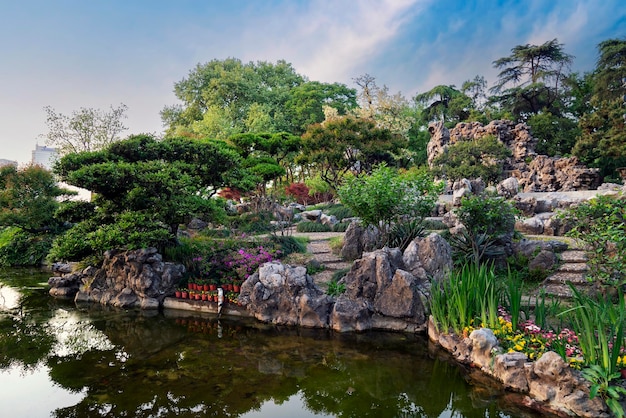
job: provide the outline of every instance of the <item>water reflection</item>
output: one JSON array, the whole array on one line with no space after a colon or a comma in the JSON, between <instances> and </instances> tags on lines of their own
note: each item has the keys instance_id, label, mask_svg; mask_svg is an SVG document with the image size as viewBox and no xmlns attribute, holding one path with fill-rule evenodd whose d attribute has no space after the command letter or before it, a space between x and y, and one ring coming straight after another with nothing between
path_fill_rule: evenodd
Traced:
<instances>
[{"instance_id":1,"label":"water reflection","mask_svg":"<svg viewBox=\"0 0 626 418\"><path fill-rule=\"evenodd\" d=\"M327 331L286 328L260 324L255 321L192 315L184 312L147 313L119 311L92 305L82 306L51 300L43 287L34 286L40 279L30 278L19 289L14 280L4 284L19 294L15 303L3 305L0 315L0 393L11 397L0 397L0 406L4 411L20 403L27 405L12 416L97 417L201 417L429 417L501 417L526 415L500 403L501 393L469 386L458 368L446 360L420 336L387 333L337 334ZM32 392L45 395L49 402L29 401Z\"/></svg>"}]
</instances>

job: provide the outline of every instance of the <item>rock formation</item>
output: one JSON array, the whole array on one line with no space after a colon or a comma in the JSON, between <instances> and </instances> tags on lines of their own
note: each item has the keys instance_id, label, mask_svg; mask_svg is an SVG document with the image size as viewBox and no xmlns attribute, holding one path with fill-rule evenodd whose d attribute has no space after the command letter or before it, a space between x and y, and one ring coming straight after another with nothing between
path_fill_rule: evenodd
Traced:
<instances>
[{"instance_id":1,"label":"rock formation","mask_svg":"<svg viewBox=\"0 0 626 418\"><path fill-rule=\"evenodd\" d=\"M398 249L385 248L364 254L362 258L355 261L351 270L339 283L345 285L346 291L336 299L327 295L316 286L304 267L294 267L275 262L265 264L243 284L239 301L259 320L278 324L325 328L330 328L340 332L379 329L415 332L425 330L427 315L426 304L431 280L443 280L446 272L452 268L451 250L446 241L437 234L432 234L425 238L414 240L403 253Z\"/></svg>"},{"instance_id":2,"label":"rock formation","mask_svg":"<svg viewBox=\"0 0 626 418\"><path fill-rule=\"evenodd\" d=\"M432 167L434 159L443 152L448 146L460 141L476 139L492 134L511 150L512 156L506 160L504 170L518 180L520 190L524 192L542 192L588 190L594 190L601 184L599 170L583 166L576 157L562 158L537 155L535 151L536 140L531 134L527 125L522 123L516 124L507 120L495 120L486 125L476 122L458 124L453 129L449 130L440 122L432 123L428 126L431 137L427 147L428 157L428 164Z\"/></svg>"},{"instance_id":3,"label":"rock formation","mask_svg":"<svg viewBox=\"0 0 626 418\"><path fill-rule=\"evenodd\" d=\"M90 267L81 272L64 274L60 277L49 278L50 294L54 296L72 297L74 293L76 302L94 302L122 308L156 309L161 306L165 297L173 293L185 271L184 266L178 264L163 262L161 256L154 247L132 251L109 251L105 253L102 267L98 269Z\"/></svg>"}]
</instances>

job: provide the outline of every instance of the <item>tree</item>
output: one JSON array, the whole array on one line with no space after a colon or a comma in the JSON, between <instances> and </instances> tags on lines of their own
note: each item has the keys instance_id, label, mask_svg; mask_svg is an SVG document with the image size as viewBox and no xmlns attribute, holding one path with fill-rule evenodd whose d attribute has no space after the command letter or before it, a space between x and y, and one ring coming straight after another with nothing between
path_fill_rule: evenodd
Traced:
<instances>
[{"instance_id":1,"label":"tree","mask_svg":"<svg viewBox=\"0 0 626 418\"><path fill-rule=\"evenodd\" d=\"M446 126L453 126L464 120L469 116L472 105L472 99L460 91L453 85L448 86L444 85L438 85L429 91L415 96L414 101L421 109L419 121L423 125L427 125L432 121L443 121Z\"/></svg>"},{"instance_id":2,"label":"tree","mask_svg":"<svg viewBox=\"0 0 626 418\"><path fill-rule=\"evenodd\" d=\"M501 142L491 135L488 135L479 139L469 140L462 140L451 145L446 149L444 153L435 158L433 162L433 172L438 176L442 176L449 180L458 180L464 178L481 178L487 182L496 182L502 173L504 159L511 155L511 151Z\"/></svg>"},{"instance_id":3,"label":"tree","mask_svg":"<svg viewBox=\"0 0 626 418\"><path fill-rule=\"evenodd\" d=\"M31 165L21 168L10 165L0 166L0 227L17 227L32 234L54 231L59 227L59 222L55 219L54 215L59 205L57 198L71 195L75 193L58 186L51 172L38 165Z\"/></svg>"},{"instance_id":4,"label":"tree","mask_svg":"<svg viewBox=\"0 0 626 418\"><path fill-rule=\"evenodd\" d=\"M88 108L81 108L77 111L73 111L71 116L58 113L50 106L43 107L47 115L46 122L49 131L45 136L47 145L54 146L60 155L85 151L94 151L103 148L116 141L120 140L120 134L128 128L122 123L126 116L127 106L121 103L117 108L111 107L109 112L98 109Z\"/></svg>"},{"instance_id":5,"label":"tree","mask_svg":"<svg viewBox=\"0 0 626 418\"><path fill-rule=\"evenodd\" d=\"M574 146L573 154L579 157L581 161L591 166L601 168L601 173L606 176L615 175L615 169L626 164L626 131L625 126L626 104L624 99L626 95L626 46L626 40L611 39L600 43L598 47L600 55L595 71L592 76L592 92L590 103L592 110L581 118L579 122L582 134Z\"/></svg>"},{"instance_id":6,"label":"tree","mask_svg":"<svg viewBox=\"0 0 626 418\"><path fill-rule=\"evenodd\" d=\"M185 78L175 84L175 95L183 104L167 107L161 113L168 135L175 136L209 137L226 140L233 135L241 133L286 132L301 135L309 124L323 122L323 105L333 106L342 114L356 106L355 91L339 83L329 84L309 81L295 71L291 64L281 60L275 63L257 62L243 63L234 57L223 60L213 60L204 64L200 64Z\"/></svg>"},{"instance_id":7,"label":"tree","mask_svg":"<svg viewBox=\"0 0 626 418\"><path fill-rule=\"evenodd\" d=\"M321 178L336 190L343 180L344 175L350 171L357 173L368 173L380 162L394 163L393 153L398 151L406 142L402 137L393 134L387 129L378 129L374 121L370 119L357 118L348 116L334 119L321 124L311 125L302 138L302 153L296 160L300 163L312 166L320 173Z\"/></svg>"},{"instance_id":8,"label":"tree","mask_svg":"<svg viewBox=\"0 0 626 418\"><path fill-rule=\"evenodd\" d=\"M223 212L213 195L223 186L235 186L243 190L252 185L245 177L245 171L241 168L239 155L220 141L171 138L160 141L149 135L139 135L114 143L100 151L66 155L57 162L55 170L62 180L70 184L90 190L96 194L94 202L97 208L93 218L78 224L64 236L60 237L53 255L70 259L83 257L88 253L98 253L113 248L125 248L130 249L148 246L162 246L176 239L179 224L187 222L193 215L218 223ZM78 251L73 253L68 243L77 244Z\"/></svg>"},{"instance_id":9,"label":"tree","mask_svg":"<svg viewBox=\"0 0 626 418\"><path fill-rule=\"evenodd\" d=\"M491 90L497 95L490 100L498 103L518 117L524 119L530 114L535 114L545 109L554 114L560 115L560 96L566 71L571 64L574 57L564 52L563 44L559 44L557 38L540 45L517 45L511 49L511 55L499 59L493 62L495 68L501 70L496 83Z\"/></svg>"},{"instance_id":10,"label":"tree","mask_svg":"<svg viewBox=\"0 0 626 418\"><path fill-rule=\"evenodd\" d=\"M344 184L339 188L338 193L343 204L352 210L352 212L362 220L365 226L373 226L379 229L381 233L381 244L385 245L389 240L392 227L395 223L402 222L403 218L407 218L420 221L431 213L441 188L433 182L431 177L425 172L412 175L401 176L393 169L383 163L375 168L370 174L362 173L360 175L347 178Z\"/></svg>"}]
</instances>

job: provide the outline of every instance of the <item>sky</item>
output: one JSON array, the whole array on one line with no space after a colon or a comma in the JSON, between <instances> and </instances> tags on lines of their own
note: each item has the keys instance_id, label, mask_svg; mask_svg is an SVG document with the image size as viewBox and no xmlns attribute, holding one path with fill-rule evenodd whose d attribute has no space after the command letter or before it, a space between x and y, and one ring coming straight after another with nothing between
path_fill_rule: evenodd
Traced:
<instances>
[{"instance_id":1,"label":"sky","mask_svg":"<svg viewBox=\"0 0 626 418\"><path fill-rule=\"evenodd\" d=\"M459 85L481 74L492 87L497 75L492 61L509 55L514 45L538 45L556 38L574 58L572 70L581 73L593 70L597 57L597 43L607 39L626 39L626 4L621 0L310 0L0 0L0 158L27 163L36 144L44 145L47 131L45 105L66 116L82 107L108 110L123 103L128 106L125 135L163 132L159 111L178 102L173 92L174 84L186 77L195 66L216 59L237 58L244 62L286 60L300 74L313 81L343 83L355 89L354 78L367 73L375 78L379 86L388 85L391 94L399 92L409 99L440 84Z\"/></svg>"}]
</instances>

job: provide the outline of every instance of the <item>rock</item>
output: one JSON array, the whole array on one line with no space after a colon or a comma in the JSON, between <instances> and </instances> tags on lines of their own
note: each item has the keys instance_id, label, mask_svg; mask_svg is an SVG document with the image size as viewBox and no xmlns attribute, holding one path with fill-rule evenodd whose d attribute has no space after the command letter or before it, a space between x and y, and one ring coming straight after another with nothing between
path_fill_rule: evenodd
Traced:
<instances>
[{"instance_id":1,"label":"rock","mask_svg":"<svg viewBox=\"0 0 626 418\"><path fill-rule=\"evenodd\" d=\"M505 161L504 170L519 181L519 189L525 192L543 192L577 190L595 190L600 184L599 169L583 167L576 157L560 158L536 154L535 149L537 141L530 133L529 127L523 123L517 124L507 120L495 120L484 126L480 122L460 123L451 130L446 129L441 121L429 125L430 140L427 146L428 164L432 168L434 159L445 151L449 146L458 142L477 139L490 135L494 136L511 150L512 155ZM510 188L501 188L498 192L507 195L513 193L513 185L509 184Z\"/></svg>"},{"instance_id":2,"label":"rock","mask_svg":"<svg viewBox=\"0 0 626 418\"><path fill-rule=\"evenodd\" d=\"M365 228L358 222L351 222L344 235L343 245L341 251L341 257L345 260L354 260L362 256L363 252L374 250L377 246L379 238L379 231L371 225Z\"/></svg>"},{"instance_id":3,"label":"rock","mask_svg":"<svg viewBox=\"0 0 626 418\"><path fill-rule=\"evenodd\" d=\"M519 191L519 181L514 177L510 177L500 182L496 187L497 195L504 197L506 199L510 199L517 195Z\"/></svg>"},{"instance_id":4,"label":"rock","mask_svg":"<svg viewBox=\"0 0 626 418\"><path fill-rule=\"evenodd\" d=\"M526 392L530 388L526 374L525 364L526 366L528 359L524 353L516 352L497 355L494 361L494 375L503 383L505 387L517 391Z\"/></svg>"},{"instance_id":5,"label":"rock","mask_svg":"<svg viewBox=\"0 0 626 418\"><path fill-rule=\"evenodd\" d=\"M544 228L544 224L543 220L535 216L530 218L523 219L516 221L515 225L515 229L523 234L535 235L539 235L543 234Z\"/></svg>"},{"instance_id":6,"label":"rock","mask_svg":"<svg viewBox=\"0 0 626 418\"><path fill-rule=\"evenodd\" d=\"M107 251L104 256L104 260L101 269L89 268L84 270L76 279L81 282L80 288L76 294L75 301L80 302L95 302L122 308L158 309L162 304L165 297L172 294L176 288L185 271L184 265L163 262L161 256L155 248L149 248L131 251Z\"/></svg>"},{"instance_id":7,"label":"rock","mask_svg":"<svg viewBox=\"0 0 626 418\"><path fill-rule=\"evenodd\" d=\"M485 328L481 328L475 330L470 333L469 338L471 342L472 351L472 355L471 359L474 364L481 368L490 368L492 361L492 350L498 346L498 341L491 329Z\"/></svg>"},{"instance_id":8,"label":"rock","mask_svg":"<svg viewBox=\"0 0 626 418\"><path fill-rule=\"evenodd\" d=\"M308 221L313 222L319 222L322 212L321 210L312 210L310 211L305 211L300 213L301 218Z\"/></svg>"},{"instance_id":9,"label":"rock","mask_svg":"<svg viewBox=\"0 0 626 418\"><path fill-rule=\"evenodd\" d=\"M331 227L338 223L338 222L337 218L333 215L320 214L320 223L327 225Z\"/></svg>"},{"instance_id":10,"label":"rock","mask_svg":"<svg viewBox=\"0 0 626 418\"><path fill-rule=\"evenodd\" d=\"M331 309L332 299L321 291L313 282L312 278L306 273L306 268L301 266L294 267L276 262L270 262L262 265L259 270L245 281L242 286L239 300L254 317L261 321L284 325L298 325L308 327L327 328L329 323L329 313Z\"/></svg>"},{"instance_id":11,"label":"rock","mask_svg":"<svg viewBox=\"0 0 626 418\"><path fill-rule=\"evenodd\" d=\"M367 301L362 299L354 300L342 295L337 300L334 304L330 317L330 328L338 332L364 331L371 329L372 322L371 320L372 312Z\"/></svg>"},{"instance_id":12,"label":"rock","mask_svg":"<svg viewBox=\"0 0 626 418\"><path fill-rule=\"evenodd\" d=\"M447 273L451 271L453 267L451 247L445 239L436 233L432 233L424 238L417 238L411 242L404 252L403 257L403 261L405 269L421 280L432 280L439 282L443 280Z\"/></svg>"}]
</instances>

